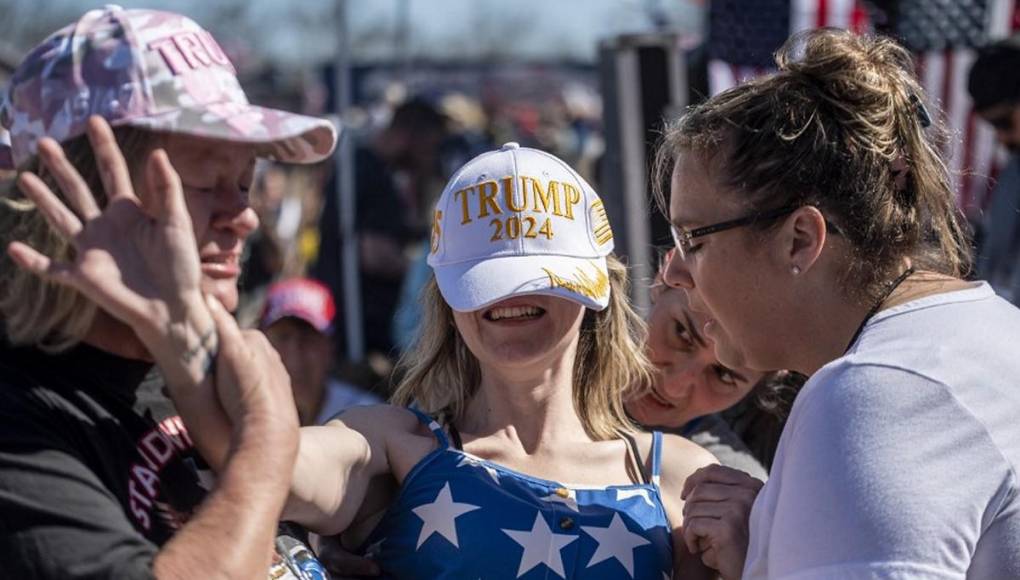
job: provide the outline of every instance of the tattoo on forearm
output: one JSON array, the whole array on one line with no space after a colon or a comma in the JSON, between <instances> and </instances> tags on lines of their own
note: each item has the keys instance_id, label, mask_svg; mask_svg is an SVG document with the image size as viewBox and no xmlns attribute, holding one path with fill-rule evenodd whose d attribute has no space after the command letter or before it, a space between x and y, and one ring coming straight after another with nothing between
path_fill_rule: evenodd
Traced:
<instances>
[{"instance_id":1,"label":"tattoo on forearm","mask_svg":"<svg viewBox=\"0 0 1020 580\"><path fill-rule=\"evenodd\" d=\"M209 329L204 333L199 334L197 344L188 348L186 351L181 354L181 359L186 367L190 367L194 361L198 360L201 371L201 379L203 380L210 375L214 367L218 350L218 337L214 327ZM185 332L186 338L189 333Z\"/></svg>"},{"instance_id":2,"label":"tattoo on forearm","mask_svg":"<svg viewBox=\"0 0 1020 580\"><path fill-rule=\"evenodd\" d=\"M212 328L199 336L198 344L193 347L191 347L181 355L185 364L189 364L197 357L207 350L207 343L214 341L215 329Z\"/></svg>"},{"instance_id":3,"label":"tattoo on forearm","mask_svg":"<svg viewBox=\"0 0 1020 580\"><path fill-rule=\"evenodd\" d=\"M202 338L203 352L201 363L201 377L203 381L215 372L215 365L218 353L218 336L213 328L212 329Z\"/></svg>"}]
</instances>

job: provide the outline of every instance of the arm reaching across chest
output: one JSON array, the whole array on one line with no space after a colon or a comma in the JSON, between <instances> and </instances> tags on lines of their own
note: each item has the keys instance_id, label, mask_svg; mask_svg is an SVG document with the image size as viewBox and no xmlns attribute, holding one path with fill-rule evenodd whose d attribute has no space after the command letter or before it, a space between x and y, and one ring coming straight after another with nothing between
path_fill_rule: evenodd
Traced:
<instances>
[{"instance_id":1,"label":"arm reaching across chest","mask_svg":"<svg viewBox=\"0 0 1020 580\"><path fill-rule=\"evenodd\" d=\"M322 535L331 535L344 531L354 519L367 493L369 484L373 477L390 472L399 482L419 459L434 448L436 440L429 434L419 434L420 423L412 413L404 409L388 405L351 408L324 426L302 428L299 454L295 466L290 496L283 517L297 522Z\"/></svg>"}]
</instances>

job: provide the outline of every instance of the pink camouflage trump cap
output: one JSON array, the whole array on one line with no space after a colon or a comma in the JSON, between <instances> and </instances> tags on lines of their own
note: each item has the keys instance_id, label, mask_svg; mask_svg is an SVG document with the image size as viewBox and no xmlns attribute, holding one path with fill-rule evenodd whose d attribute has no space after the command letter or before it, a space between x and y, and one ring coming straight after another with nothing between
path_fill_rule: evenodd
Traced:
<instances>
[{"instance_id":1,"label":"pink camouflage trump cap","mask_svg":"<svg viewBox=\"0 0 1020 580\"><path fill-rule=\"evenodd\" d=\"M257 145L258 155L285 162L312 163L328 157L336 144L337 132L331 121L251 105L237 79L235 69L212 36L187 17L167 12L110 6L85 13L78 21L56 32L34 49L14 71L0 111L0 123L10 132L10 156L0 152L16 168L35 156L38 139L47 136L62 142L84 134L89 115L103 116L113 127L126 126Z\"/></svg>"}]
</instances>

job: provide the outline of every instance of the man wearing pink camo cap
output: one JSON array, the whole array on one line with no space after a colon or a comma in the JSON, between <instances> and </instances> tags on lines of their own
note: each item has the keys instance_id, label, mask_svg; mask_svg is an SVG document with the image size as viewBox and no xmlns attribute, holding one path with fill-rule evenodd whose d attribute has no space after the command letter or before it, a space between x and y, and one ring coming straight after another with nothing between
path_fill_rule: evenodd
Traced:
<instances>
[{"instance_id":1,"label":"man wearing pink camo cap","mask_svg":"<svg viewBox=\"0 0 1020 580\"><path fill-rule=\"evenodd\" d=\"M89 12L43 41L17 68L6 91L0 121L11 137L0 158L18 170L17 185L0 197L0 235L6 251L0 277L0 550L4 578L253 578L268 573L273 578L312 578L317 563L297 543L276 537L277 521L287 495L298 439L289 382L276 353L260 333L236 335L220 349L219 335L240 332L226 311L235 309L243 241L259 224L246 198L257 156L307 164L327 158L335 147L336 129L328 121L249 105L231 64L214 39L193 21L173 13L110 7ZM195 448L187 430L205 428L200 418L212 408L245 418L225 437L229 450ZM184 355L165 352L153 338L160 333L173 335ZM103 301L99 288L118 294L120 304ZM210 471L201 457L219 457ZM155 297L178 294L173 304ZM159 292L170 283L177 292Z\"/></svg>"}]
</instances>

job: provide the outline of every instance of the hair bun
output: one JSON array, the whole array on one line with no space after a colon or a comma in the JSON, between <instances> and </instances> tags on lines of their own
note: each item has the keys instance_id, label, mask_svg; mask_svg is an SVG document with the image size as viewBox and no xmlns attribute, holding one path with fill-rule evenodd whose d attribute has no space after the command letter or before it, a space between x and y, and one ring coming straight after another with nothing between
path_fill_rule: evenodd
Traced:
<instances>
[{"instance_id":1,"label":"hair bun","mask_svg":"<svg viewBox=\"0 0 1020 580\"><path fill-rule=\"evenodd\" d=\"M845 30L827 28L796 33L778 50L775 57L779 70L810 83L832 98L842 101L856 102L897 95L905 99L916 90L912 85L913 60L909 52L889 38L859 35Z\"/></svg>"}]
</instances>

